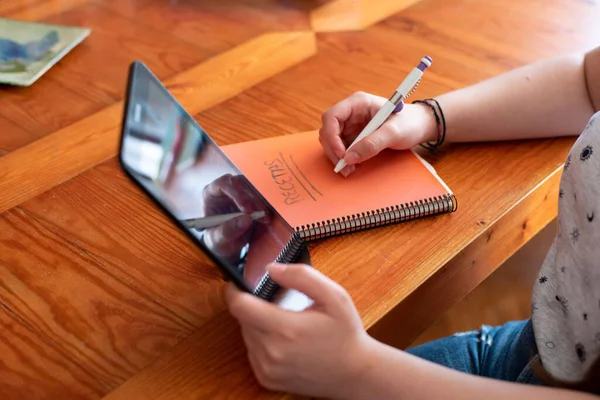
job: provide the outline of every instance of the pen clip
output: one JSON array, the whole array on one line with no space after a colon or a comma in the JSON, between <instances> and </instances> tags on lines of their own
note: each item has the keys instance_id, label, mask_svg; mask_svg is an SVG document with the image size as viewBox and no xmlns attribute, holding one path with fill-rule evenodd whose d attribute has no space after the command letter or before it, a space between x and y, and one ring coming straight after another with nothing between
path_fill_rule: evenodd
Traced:
<instances>
[{"instance_id":1,"label":"pen clip","mask_svg":"<svg viewBox=\"0 0 600 400\"><path fill-rule=\"evenodd\" d=\"M412 95L416 90L419 85L420 81L421 83L421 78L419 78L413 87L410 91L410 92L405 95L403 99L406 99Z\"/></svg>"},{"instance_id":2,"label":"pen clip","mask_svg":"<svg viewBox=\"0 0 600 400\"><path fill-rule=\"evenodd\" d=\"M394 107L393 113L397 113L401 111L403 109L404 105L404 100L414 93L418 86L421 80L421 78L419 78L413 87L408 93L406 96L402 96L399 92L395 92L394 95L388 100L394 104L395 104L395 109Z\"/></svg>"}]
</instances>

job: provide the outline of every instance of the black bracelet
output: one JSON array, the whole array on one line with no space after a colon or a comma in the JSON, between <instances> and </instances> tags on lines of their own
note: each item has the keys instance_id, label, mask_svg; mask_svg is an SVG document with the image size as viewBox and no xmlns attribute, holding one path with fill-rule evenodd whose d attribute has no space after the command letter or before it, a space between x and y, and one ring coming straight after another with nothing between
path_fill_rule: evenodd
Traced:
<instances>
[{"instance_id":1,"label":"black bracelet","mask_svg":"<svg viewBox=\"0 0 600 400\"><path fill-rule=\"evenodd\" d=\"M426 104L432 111L436 120L436 122L438 133L436 142L434 143L426 142L419 145L433 152L443 144L445 140L446 134L446 124L445 117L443 113L442 109L438 101L432 98L421 100L416 100L411 103ZM429 102L434 102L437 108L433 105ZM437 109L439 109L439 116Z\"/></svg>"}]
</instances>

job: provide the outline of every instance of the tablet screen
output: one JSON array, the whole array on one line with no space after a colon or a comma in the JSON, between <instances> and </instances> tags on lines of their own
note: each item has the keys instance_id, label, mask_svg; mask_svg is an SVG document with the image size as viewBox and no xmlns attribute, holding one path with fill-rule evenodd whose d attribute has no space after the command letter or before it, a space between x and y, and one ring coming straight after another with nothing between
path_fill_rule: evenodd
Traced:
<instances>
[{"instance_id":1,"label":"tablet screen","mask_svg":"<svg viewBox=\"0 0 600 400\"><path fill-rule=\"evenodd\" d=\"M293 260L298 238L291 226L281 217L226 156L209 136L178 103L152 73L140 63L135 63L130 76L129 91L125 113L120 154L121 164L140 185L175 218L181 222L203 248L230 272L238 274L248 288L256 294L267 284L265 266L272 261L289 262Z\"/></svg>"}]
</instances>

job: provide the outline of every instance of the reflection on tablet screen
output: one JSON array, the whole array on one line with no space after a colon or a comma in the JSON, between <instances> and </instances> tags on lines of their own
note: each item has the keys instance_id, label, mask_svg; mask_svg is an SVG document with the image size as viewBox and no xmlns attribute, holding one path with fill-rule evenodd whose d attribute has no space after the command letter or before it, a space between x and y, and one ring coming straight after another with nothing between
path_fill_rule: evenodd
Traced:
<instances>
[{"instance_id":1,"label":"reflection on tablet screen","mask_svg":"<svg viewBox=\"0 0 600 400\"><path fill-rule=\"evenodd\" d=\"M154 198L188 229L220 263L227 265L230 271L236 271L250 290L265 298L269 298L275 285L266 276L265 267L270 261L293 262L303 244L292 228L265 200L197 123L182 108L149 71L142 66L136 68L130 87L121 151L121 161L131 175L152 194Z\"/></svg>"}]
</instances>

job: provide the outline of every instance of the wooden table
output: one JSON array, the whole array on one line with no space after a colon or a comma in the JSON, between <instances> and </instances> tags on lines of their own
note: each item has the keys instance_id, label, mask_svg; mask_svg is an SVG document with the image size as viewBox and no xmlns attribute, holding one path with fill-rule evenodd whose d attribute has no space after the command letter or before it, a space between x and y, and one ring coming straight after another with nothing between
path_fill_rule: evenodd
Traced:
<instances>
[{"instance_id":1,"label":"wooden table","mask_svg":"<svg viewBox=\"0 0 600 400\"><path fill-rule=\"evenodd\" d=\"M281 398L285 395L262 390L254 380L236 324L225 309L219 272L120 174L115 156L128 63L136 59L144 61L220 144L318 129L322 112L354 91L362 90L386 96L421 56L431 55L435 62L414 97L428 97L480 81L521 65L561 53L586 50L597 44L600 7L584 0L424 0L420 1L360 0L305 1L247 0L230 1L86 0L2 0L0 16L92 27L92 35L30 88L0 87L0 355L0 394L3 399L112 399ZM367 327L375 337L402 348L410 344L429 324L463 297L556 216L558 187L562 163L574 139L451 146L434 156L425 155L459 198L459 210L454 214L338 237L310 245L314 266L348 289Z\"/></svg>"}]
</instances>

